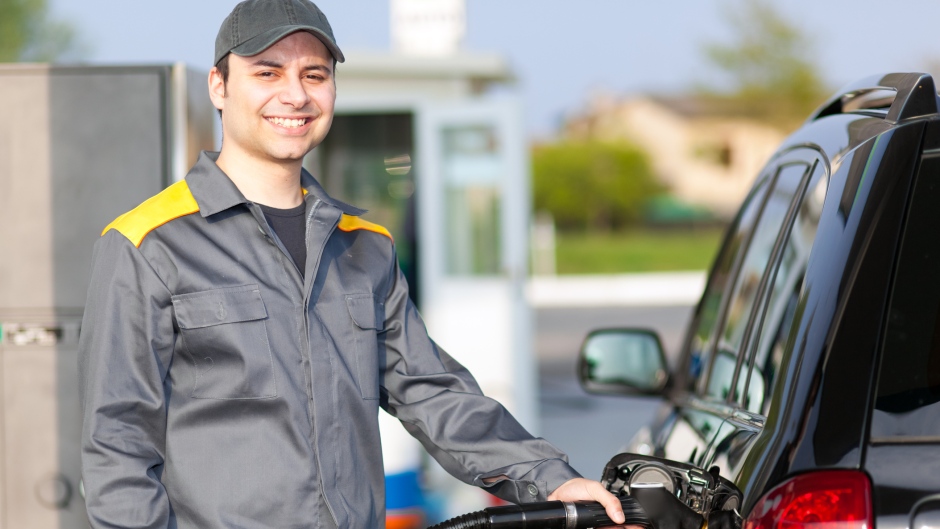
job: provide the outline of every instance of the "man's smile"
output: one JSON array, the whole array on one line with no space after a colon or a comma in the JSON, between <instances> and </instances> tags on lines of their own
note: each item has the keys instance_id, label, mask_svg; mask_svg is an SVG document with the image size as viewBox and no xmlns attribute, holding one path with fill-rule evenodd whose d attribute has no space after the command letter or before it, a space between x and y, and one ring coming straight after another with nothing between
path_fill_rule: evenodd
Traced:
<instances>
[{"instance_id":1,"label":"man's smile","mask_svg":"<svg viewBox=\"0 0 940 529\"><path fill-rule=\"evenodd\" d=\"M294 118L272 117L265 117L266 120L275 125L289 129L298 129L311 122L311 118Z\"/></svg>"}]
</instances>

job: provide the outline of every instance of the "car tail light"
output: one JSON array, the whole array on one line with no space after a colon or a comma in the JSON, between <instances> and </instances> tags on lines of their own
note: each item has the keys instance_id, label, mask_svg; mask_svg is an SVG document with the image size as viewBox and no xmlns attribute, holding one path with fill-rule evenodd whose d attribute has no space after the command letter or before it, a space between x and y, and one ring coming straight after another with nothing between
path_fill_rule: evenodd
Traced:
<instances>
[{"instance_id":1,"label":"car tail light","mask_svg":"<svg viewBox=\"0 0 940 529\"><path fill-rule=\"evenodd\" d=\"M851 470L826 470L799 475L782 483L763 496L752 510L745 523L745 529L873 529L870 481L863 472Z\"/></svg>"}]
</instances>

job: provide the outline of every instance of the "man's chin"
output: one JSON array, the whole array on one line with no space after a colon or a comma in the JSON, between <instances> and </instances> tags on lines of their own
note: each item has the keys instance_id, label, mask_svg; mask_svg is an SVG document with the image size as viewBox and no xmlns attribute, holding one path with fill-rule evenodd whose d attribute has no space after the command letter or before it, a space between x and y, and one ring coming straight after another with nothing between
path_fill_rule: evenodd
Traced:
<instances>
[{"instance_id":1,"label":"man's chin","mask_svg":"<svg viewBox=\"0 0 940 529\"><path fill-rule=\"evenodd\" d=\"M269 152L268 154L270 159L279 163L290 164L301 162L307 154L314 148L312 147L306 149L301 148Z\"/></svg>"},{"instance_id":2,"label":"man's chin","mask_svg":"<svg viewBox=\"0 0 940 529\"><path fill-rule=\"evenodd\" d=\"M285 163L297 162L301 160L321 142L308 141L301 142L291 142L271 145L267 155L273 159L279 160Z\"/></svg>"}]
</instances>

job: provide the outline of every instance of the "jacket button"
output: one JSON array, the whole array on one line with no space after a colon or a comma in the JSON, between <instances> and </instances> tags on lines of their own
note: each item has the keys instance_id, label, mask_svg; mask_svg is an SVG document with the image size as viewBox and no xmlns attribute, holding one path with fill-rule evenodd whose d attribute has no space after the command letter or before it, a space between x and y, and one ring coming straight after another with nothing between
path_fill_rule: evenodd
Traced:
<instances>
[{"instance_id":1,"label":"jacket button","mask_svg":"<svg viewBox=\"0 0 940 529\"><path fill-rule=\"evenodd\" d=\"M538 489L534 484L530 484L526 487L530 495L534 497L538 495Z\"/></svg>"}]
</instances>

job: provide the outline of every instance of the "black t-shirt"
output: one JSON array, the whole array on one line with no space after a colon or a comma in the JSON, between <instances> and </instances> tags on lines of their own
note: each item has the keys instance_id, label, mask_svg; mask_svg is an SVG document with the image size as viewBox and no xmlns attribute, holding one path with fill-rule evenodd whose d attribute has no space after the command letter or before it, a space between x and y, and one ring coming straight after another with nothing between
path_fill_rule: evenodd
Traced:
<instances>
[{"instance_id":1,"label":"black t-shirt","mask_svg":"<svg viewBox=\"0 0 940 529\"><path fill-rule=\"evenodd\" d=\"M269 224L284 245L303 277L306 260L305 213L305 207L303 203L297 207L288 209L279 209L259 204Z\"/></svg>"}]
</instances>

